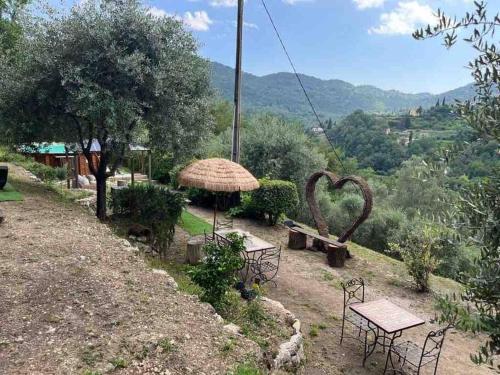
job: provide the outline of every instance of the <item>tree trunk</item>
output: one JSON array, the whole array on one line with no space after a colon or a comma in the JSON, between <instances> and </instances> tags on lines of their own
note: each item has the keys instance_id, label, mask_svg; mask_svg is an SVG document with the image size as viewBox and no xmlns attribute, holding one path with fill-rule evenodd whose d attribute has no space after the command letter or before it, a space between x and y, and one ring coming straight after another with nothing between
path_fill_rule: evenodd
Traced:
<instances>
[{"instance_id":1,"label":"tree trunk","mask_svg":"<svg viewBox=\"0 0 500 375\"><path fill-rule=\"evenodd\" d=\"M107 179L105 173L101 173L100 170L96 177L96 189L97 193L96 212L96 216L101 220L105 220L107 211L106 198L106 181ZM105 172L105 167L104 170Z\"/></svg>"}]
</instances>

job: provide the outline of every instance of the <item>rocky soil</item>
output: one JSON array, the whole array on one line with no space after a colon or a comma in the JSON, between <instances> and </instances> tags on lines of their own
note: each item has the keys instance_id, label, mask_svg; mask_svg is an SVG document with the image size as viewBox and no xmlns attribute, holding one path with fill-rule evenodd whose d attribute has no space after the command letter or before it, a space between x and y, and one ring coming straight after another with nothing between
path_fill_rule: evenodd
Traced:
<instances>
[{"instance_id":1,"label":"rocky soil","mask_svg":"<svg viewBox=\"0 0 500 375\"><path fill-rule=\"evenodd\" d=\"M0 203L5 219L0 230L0 374L95 374L91 371L134 374L225 374L239 362L258 355L260 351L255 343L240 336L232 337L233 349L228 353L220 350L232 335L223 329L224 324L209 305L200 303L197 297L184 295L176 290L175 283L166 273L152 270L129 242L114 235L107 225L99 223L87 210L72 203L66 203L41 185L28 180L19 168L13 168L14 184L25 196L25 201Z\"/></svg>"}]
</instances>

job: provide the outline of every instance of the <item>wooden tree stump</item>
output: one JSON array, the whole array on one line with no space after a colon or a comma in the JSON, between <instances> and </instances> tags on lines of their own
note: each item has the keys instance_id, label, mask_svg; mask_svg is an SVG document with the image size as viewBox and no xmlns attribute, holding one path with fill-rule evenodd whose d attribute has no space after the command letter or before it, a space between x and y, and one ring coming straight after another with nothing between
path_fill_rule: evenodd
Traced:
<instances>
[{"instance_id":1,"label":"wooden tree stump","mask_svg":"<svg viewBox=\"0 0 500 375\"><path fill-rule=\"evenodd\" d=\"M327 256L328 264L332 267L344 267L345 261L347 254L347 246L341 247L340 247L329 245L327 249Z\"/></svg>"},{"instance_id":2,"label":"wooden tree stump","mask_svg":"<svg viewBox=\"0 0 500 375\"><path fill-rule=\"evenodd\" d=\"M306 234L295 231L293 229L289 229L289 240L288 247L291 249L305 249L306 247L307 239L307 235Z\"/></svg>"},{"instance_id":3,"label":"wooden tree stump","mask_svg":"<svg viewBox=\"0 0 500 375\"><path fill-rule=\"evenodd\" d=\"M186 262L190 264L198 264L205 255L203 249L202 249L205 244L204 236L196 236L190 238L187 243L186 258Z\"/></svg>"}]
</instances>

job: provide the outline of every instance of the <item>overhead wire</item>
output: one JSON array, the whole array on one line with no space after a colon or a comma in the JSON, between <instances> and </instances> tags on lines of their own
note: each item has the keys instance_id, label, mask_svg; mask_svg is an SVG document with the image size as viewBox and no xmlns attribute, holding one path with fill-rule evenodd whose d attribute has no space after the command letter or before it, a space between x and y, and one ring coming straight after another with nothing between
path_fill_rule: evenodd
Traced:
<instances>
[{"instance_id":1,"label":"overhead wire","mask_svg":"<svg viewBox=\"0 0 500 375\"><path fill-rule=\"evenodd\" d=\"M345 173L347 172L345 167L332 141L328 135L326 131L315 107L305 87L285 44L279 32L272 16L266 4L265 0L261 0L261 2L278 39L287 58L301 88L314 115L328 142L332 148L335 156L339 162L342 169Z\"/></svg>"}]
</instances>

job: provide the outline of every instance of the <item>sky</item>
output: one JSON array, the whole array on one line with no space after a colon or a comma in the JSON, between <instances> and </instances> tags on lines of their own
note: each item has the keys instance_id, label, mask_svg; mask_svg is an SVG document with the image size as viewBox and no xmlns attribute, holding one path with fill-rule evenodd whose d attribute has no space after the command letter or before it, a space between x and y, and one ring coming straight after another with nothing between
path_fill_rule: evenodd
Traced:
<instances>
[{"instance_id":1,"label":"sky","mask_svg":"<svg viewBox=\"0 0 500 375\"><path fill-rule=\"evenodd\" d=\"M461 15L474 8L471 0L265 0L299 72L324 79L340 79L357 85L364 84L411 93L424 92L439 93L462 86L471 82L470 72L464 67L473 55L472 49L464 43L460 43L448 51L439 39L420 41L413 40L411 33L415 28L433 22L435 12L438 7L453 15ZM183 21L200 43L200 53L207 58L234 67L237 0L147 0L150 12L158 16L175 16ZM291 69L271 26L260 0L245 0L244 15L245 19L243 61L243 70L260 76ZM500 9L500 0L488 0L491 13Z\"/></svg>"}]
</instances>

